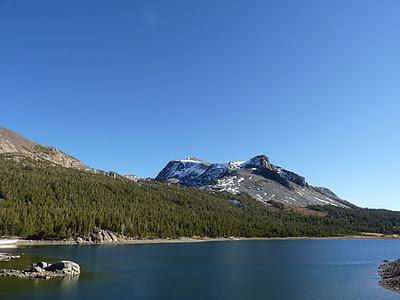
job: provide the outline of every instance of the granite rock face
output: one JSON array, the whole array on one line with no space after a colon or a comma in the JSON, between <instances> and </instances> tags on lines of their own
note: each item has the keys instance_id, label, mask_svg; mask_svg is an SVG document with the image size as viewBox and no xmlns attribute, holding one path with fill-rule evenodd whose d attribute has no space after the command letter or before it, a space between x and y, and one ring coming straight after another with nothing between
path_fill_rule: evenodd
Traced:
<instances>
[{"instance_id":1,"label":"granite rock face","mask_svg":"<svg viewBox=\"0 0 400 300\"><path fill-rule=\"evenodd\" d=\"M114 243L126 240L126 237L119 235L118 235L113 232L108 230L104 230L97 227L95 227L92 233L87 236L77 238L76 241L79 244L92 243L101 244L105 244Z\"/></svg>"}]
</instances>

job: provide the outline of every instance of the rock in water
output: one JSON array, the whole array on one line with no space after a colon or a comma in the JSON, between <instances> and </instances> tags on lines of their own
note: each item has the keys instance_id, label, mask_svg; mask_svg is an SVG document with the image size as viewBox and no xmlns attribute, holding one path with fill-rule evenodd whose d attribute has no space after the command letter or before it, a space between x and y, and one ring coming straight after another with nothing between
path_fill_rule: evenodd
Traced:
<instances>
[{"instance_id":1,"label":"rock in water","mask_svg":"<svg viewBox=\"0 0 400 300\"><path fill-rule=\"evenodd\" d=\"M78 264L71 261L62 261L51 264L44 262L40 262L33 264L32 268L24 270L0 269L0 277L7 277L26 278L26 279L30 278L47 279L54 278L75 277L80 275L80 267Z\"/></svg>"},{"instance_id":2,"label":"rock in water","mask_svg":"<svg viewBox=\"0 0 400 300\"><path fill-rule=\"evenodd\" d=\"M379 268L379 273L382 279L379 283L382 287L389 289L393 291L400 292L400 260L395 260L397 261L388 262L384 262Z\"/></svg>"},{"instance_id":3,"label":"rock in water","mask_svg":"<svg viewBox=\"0 0 400 300\"><path fill-rule=\"evenodd\" d=\"M50 266L45 267L44 269L49 272L54 272L63 274L67 276L75 276L80 274L80 266L76 263L69 261L61 261L50 265Z\"/></svg>"},{"instance_id":4,"label":"rock in water","mask_svg":"<svg viewBox=\"0 0 400 300\"><path fill-rule=\"evenodd\" d=\"M20 258L20 255L15 255L4 253L0 253L0 261L9 261L13 259L17 259Z\"/></svg>"},{"instance_id":5,"label":"rock in water","mask_svg":"<svg viewBox=\"0 0 400 300\"><path fill-rule=\"evenodd\" d=\"M50 265L46 262L40 262L36 263L36 266L41 268L44 269L48 267Z\"/></svg>"}]
</instances>

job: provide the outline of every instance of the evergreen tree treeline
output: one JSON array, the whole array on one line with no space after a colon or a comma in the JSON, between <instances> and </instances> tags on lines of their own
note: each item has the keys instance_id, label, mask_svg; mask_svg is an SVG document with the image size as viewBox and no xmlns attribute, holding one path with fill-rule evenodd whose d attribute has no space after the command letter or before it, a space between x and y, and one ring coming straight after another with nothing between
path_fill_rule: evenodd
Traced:
<instances>
[{"instance_id":1,"label":"evergreen tree treeline","mask_svg":"<svg viewBox=\"0 0 400 300\"><path fill-rule=\"evenodd\" d=\"M82 236L91 233L95 226L133 237L143 238L154 237L170 238L199 236L204 237L265 237L308 236L331 236L351 234L363 232L399 233L400 213L380 210L346 209L331 207L318 207L312 208L326 213L325 217L288 212L284 209L272 208L245 195L237 195L169 186L164 184L146 181L135 183L126 179L114 179L101 174L95 174L57 167L38 162L20 163L10 160L0 159L0 235L42 238L62 238ZM228 201L233 197L241 202L243 207L237 206Z\"/></svg>"}]
</instances>

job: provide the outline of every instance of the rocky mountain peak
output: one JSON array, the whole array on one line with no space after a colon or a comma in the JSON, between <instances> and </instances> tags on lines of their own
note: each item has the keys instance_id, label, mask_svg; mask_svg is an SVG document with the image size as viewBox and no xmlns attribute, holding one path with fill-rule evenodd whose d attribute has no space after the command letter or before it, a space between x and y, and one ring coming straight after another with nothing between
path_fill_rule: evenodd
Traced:
<instances>
[{"instance_id":1,"label":"rocky mountain peak","mask_svg":"<svg viewBox=\"0 0 400 300\"><path fill-rule=\"evenodd\" d=\"M252 158L241 165L244 167L263 167L268 169L272 169L273 167L268 157L264 155L259 155L252 157Z\"/></svg>"},{"instance_id":2,"label":"rocky mountain peak","mask_svg":"<svg viewBox=\"0 0 400 300\"><path fill-rule=\"evenodd\" d=\"M225 163L206 163L199 160L194 157L189 157L185 160L174 160L169 162L158 175L155 179L157 181L186 186L225 192L230 192L234 194L241 193L245 193L258 200L263 202L276 201L295 206L321 205L348 206L347 202L342 200L329 190L324 188L315 188L307 183L306 179L302 176L278 166L273 165L267 156L263 155L257 155L246 161L233 161Z\"/></svg>"},{"instance_id":3,"label":"rocky mountain peak","mask_svg":"<svg viewBox=\"0 0 400 300\"><path fill-rule=\"evenodd\" d=\"M15 159L20 159L25 157L39 161L47 161L55 165L82 170L87 170L91 169L78 160L53 147L45 146L32 141L17 133L7 128L1 127L0 130L0 155L2 154L11 156Z\"/></svg>"},{"instance_id":4,"label":"rocky mountain peak","mask_svg":"<svg viewBox=\"0 0 400 300\"><path fill-rule=\"evenodd\" d=\"M198 162L203 162L203 161L194 156L189 156L184 160Z\"/></svg>"}]
</instances>

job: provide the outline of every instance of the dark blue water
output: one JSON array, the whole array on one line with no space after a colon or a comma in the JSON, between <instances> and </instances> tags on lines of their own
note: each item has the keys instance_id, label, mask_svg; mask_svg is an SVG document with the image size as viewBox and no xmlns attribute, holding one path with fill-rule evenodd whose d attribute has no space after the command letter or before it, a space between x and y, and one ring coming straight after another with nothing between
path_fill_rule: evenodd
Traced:
<instances>
[{"instance_id":1,"label":"dark blue water","mask_svg":"<svg viewBox=\"0 0 400 300\"><path fill-rule=\"evenodd\" d=\"M353 241L320 240L318 241L243 241L185 244L135 245L111 246L51 246L16 249L12 251L54 260L67 259L78 262L84 272L78 280L60 280L40 281L0 279L0 299L199 299L316 299L365 300L400 299L400 295L386 290L378 286L377 266L385 259L400 259L400 241L361 240Z\"/></svg>"}]
</instances>

